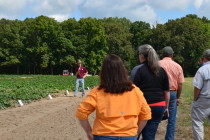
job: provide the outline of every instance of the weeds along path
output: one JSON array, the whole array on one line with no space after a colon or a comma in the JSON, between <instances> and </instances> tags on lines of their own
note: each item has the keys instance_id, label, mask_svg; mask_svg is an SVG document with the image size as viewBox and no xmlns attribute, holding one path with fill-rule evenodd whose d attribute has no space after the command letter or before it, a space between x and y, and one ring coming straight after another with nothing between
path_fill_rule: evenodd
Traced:
<instances>
[{"instance_id":1,"label":"weeds along path","mask_svg":"<svg viewBox=\"0 0 210 140\"><path fill-rule=\"evenodd\" d=\"M80 102L84 99L80 97L73 97L73 93L69 93L71 94L67 96L57 97L50 100L45 99L25 105L21 107L12 108L4 110L0 110L0 139L3 140L87 140L86 136L74 115L77 107ZM163 136L165 132L164 127L164 121L160 127L157 134L156 139L158 140L162 140L164 136ZM95 114L93 113L89 118L92 125Z\"/></svg>"}]
</instances>

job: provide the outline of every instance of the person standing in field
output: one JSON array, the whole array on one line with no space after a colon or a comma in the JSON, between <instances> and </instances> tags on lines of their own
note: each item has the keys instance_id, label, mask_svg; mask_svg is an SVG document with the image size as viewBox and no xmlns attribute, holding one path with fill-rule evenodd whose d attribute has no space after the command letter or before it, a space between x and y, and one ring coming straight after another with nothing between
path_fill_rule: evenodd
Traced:
<instances>
[{"instance_id":1,"label":"person standing in field","mask_svg":"<svg viewBox=\"0 0 210 140\"><path fill-rule=\"evenodd\" d=\"M182 90L182 84L185 80L184 79L183 71L181 66L173 60L173 56L174 52L172 48L169 46L163 48L163 54L162 52L163 58L163 59L159 61L160 66L163 67L167 74L169 79L170 96L169 109L169 115L167 127L166 131L165 140L174 140L175 131L176 123L177 106L179 105L179 100Z\"/></svg>"},{"instance_id":2,"label":"person standing in field","mask_svg":"<svg viewBox=\"0 0 210 140\"><path fill-rule=\"evenodd\" d=\"M203 57L203 66L198 69L193 80L194 92L194 100L192 104L191 115L192 121L192 125L194 140L204 140L204 128L203 124L205 119L208 118L210 124L210 49L208 49L204 52Z\"/></svg>"},{"instance_id":3,"label":"person standing in field","mask_svg":"<svg viewBox=\"0 0 210 140\"><path fill-rule=\"evenodd\" d=\"M152 119L148 121L147 125L145 127L142 132L142 134L143 140L155 140L155 135L157 131L159 123L161 122L164 113L168 115L168 105L170 96L169 93L169 84L168 77L164 69L160 67L158 62L159 60L157 53L151 45L146 44L144 45L139 46L138 50L140 63L143 63L133 68L131 72L130 78L136 86L138 86L143 92L144 96L150 107L152 112ZM139 135L138 140L140 136L141 135Z\"/></svg>"},{"instance_id":4,"label":"person standing in field","mask_svg":"<svg viewBox=\"0 0 210 140\"><path fill-rule=\"evenodd\" d=\"M147 120L151 119L151 111L140 89L134 85L132 83L128 78L128 74L120 57L113 54L108 54L104 59L100 73L100 84L96 87L90 91L90 92L86 97L80 104L76 112L76 116L79 120L82 127L85 131L89 140L120 140L118 139L127 140L136 140L136 136L140 133L146 124ZM96 115L93 127L92 129L89 123L88 116L96 109Z\"/></svg>"},{"instance_id":5,"label":"person standing in field","mask_svg":"<svg viewBox=\"0 0 210 140\"><path fill-rule=\"evenodd\" d=\"M76 81L76 88L74 93L74 97L76 97L78 94L78 89L81 82L82 88L82 97L85 96L84 87L84 79L87 75L88 73L87 69L83 66L82 67L82 63L79 59L77 63L78 67L76 69L76 74L75 74L77 78Z\"/></svg>"}]
</instances>

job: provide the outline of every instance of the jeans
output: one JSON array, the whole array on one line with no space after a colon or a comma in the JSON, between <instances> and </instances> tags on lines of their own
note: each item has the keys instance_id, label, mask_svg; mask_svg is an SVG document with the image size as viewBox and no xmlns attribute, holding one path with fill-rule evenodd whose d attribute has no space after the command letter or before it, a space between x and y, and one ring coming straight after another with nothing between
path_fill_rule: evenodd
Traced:
<instances>
[{"instance_id":1,"label":"jeans","mask_svg":"<svg viewBox=\"0 0 210 140\"><path fill-rule=\"evenodd\" d=\"M84 90L84 78L77 78L76 83L76 88L74 94L74 96L77 96L78 94L78 90L80 82L82 85L82 96L84 96L85 95Z\"/></svg>"},{"instance_id":2,"label":"jeans","mask_svg":"<svg viewBox=\"0 0 210 140\"><path fill-rule=\"evenodd\" d=\"M170 91L170 95L169 110L169 115L167 127L166 133L165 140L174 140L175 131L176 123L177 106L177 97L176 92L172 91Z\"/></svg>"},{"instance_id":3,"label":"jeans","mask_svg":"<svg viewBox=\"0 0 210 140\"><path fill-rule=\"evenodd\" d=\"M142 131L142 138L143 136L142 140L155 140L155 135L157 131L159 123L161 122L165 109L165 106L154 106L150 107L151 109L152 115L152 119L148 121L145 127Z\"/></svg>"},{"instance_id":4,"label":"jeans","mask_svg":"<svg viewBox=\"0 0 210 140\"><path fill-rule=\"evenodd\" d=\"M92 140L136 140L136 136L129 136L127 137L123 136L125 137L119 136L98 136L94 135L94 139Z\"/></svg>"}]
</instances>

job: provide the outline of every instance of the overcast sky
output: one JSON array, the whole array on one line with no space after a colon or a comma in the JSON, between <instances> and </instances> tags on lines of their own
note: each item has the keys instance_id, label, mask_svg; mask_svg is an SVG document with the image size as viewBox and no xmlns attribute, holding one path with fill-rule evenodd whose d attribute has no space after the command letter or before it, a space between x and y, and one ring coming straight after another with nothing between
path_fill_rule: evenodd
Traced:
<instances>
[{"instance_id":1,"label":"overcast sky","mask_svg":"<svg viewBox=\"0 0 210 140\"><path fill-rule=\"evenodd\" d=\"M23 19L28 18L34 18L38 16L43 15L54 18L59 21L65 20L69 18L75 18L78 20L82 17L93 17L97 18L112 17L125 17L133 22L136 21L143 21L147 22L151 24L160 23L164 23L168 21L168 19L174 19L183 17L189 14L195 14L202 18L204 16L210 19L210 0L0 0L0 18L25 20Z\"/></svg>"}]
</instances>

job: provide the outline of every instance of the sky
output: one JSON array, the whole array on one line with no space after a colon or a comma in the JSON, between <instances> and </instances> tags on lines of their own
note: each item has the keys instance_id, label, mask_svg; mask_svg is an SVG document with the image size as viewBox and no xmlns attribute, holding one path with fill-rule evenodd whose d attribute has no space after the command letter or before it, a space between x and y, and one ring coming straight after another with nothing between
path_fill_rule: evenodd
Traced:
<instances>
[{"instance_id":1,"label":"sky","mask_svg":"<svg viewBox=\"0 0 210 140\"><path fill-rule=\"evenodd\" d=\"M61 22L70 18L74 18L78 20L81 18L91 17L93 18L116 17L120 18L125 17L133 22L136 21L144 21L153 25L158 23L161 24L165 23L169 20L184 17L188 14L195 14L200 17L204 16L210 20L210 0L0 0L0 19L3 18L12 20L16 19L23 20L27 18L35 18L41 15L51 17Z\"/></svg>"}]
</instances>

